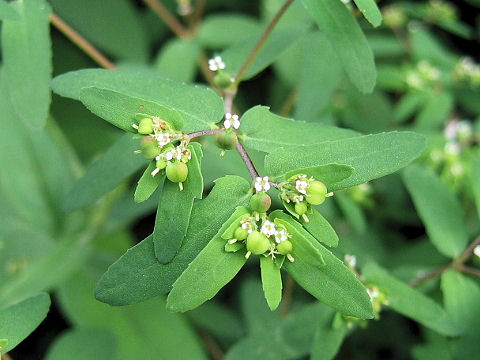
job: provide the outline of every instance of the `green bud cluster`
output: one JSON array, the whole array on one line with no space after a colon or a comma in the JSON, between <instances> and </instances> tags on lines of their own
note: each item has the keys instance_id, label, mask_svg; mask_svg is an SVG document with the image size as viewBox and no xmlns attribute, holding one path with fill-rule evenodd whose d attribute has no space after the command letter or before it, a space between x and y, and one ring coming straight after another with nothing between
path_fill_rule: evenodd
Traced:
<instances>
[{"instance_id":1,"label":"green bud cluster","mask_svg":"<svg viewBox=\"0 0 480 360\"><path fill-rule=\"evenodd\" d=\"M238 141L237 136L232 130L233 129L227 129L227 130L220 132L215 135L215 144L220 148L224 150L230 150L235 148Z\"/></svg>"}]
</instances>

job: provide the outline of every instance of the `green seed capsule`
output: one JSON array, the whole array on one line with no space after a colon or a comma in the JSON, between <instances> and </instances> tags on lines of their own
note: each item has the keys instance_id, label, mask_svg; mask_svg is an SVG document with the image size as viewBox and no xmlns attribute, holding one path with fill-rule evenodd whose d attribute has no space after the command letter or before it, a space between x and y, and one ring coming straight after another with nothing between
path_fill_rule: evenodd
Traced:
<instances>
[{"instance_id":1,"label":"green seed capsule","mask_svg":"<svg viewBox=\"0 0 480 360\"><path fill-rule=\"evenodd\" d=\"M288 240L281 242L275 247L280 254L285 255L290 254L293 248L293 247L292 243Z\"/></svg>"},{"instance_id":2,"label":"green seed capsule","mask_svg":"<svg viewBox=\"0 0 480 360\"><path fill-rule=\"evenodd\" d=\"M238 140L236 134L229 130L228 130L217 133L215 137L215 142L218 147L225 150L229 150L235 148L236 145Z\"/></svg>"},{"instance_id":3,"label":"green seed capsule","mask_svg":"<svg viewBox=\"0 0 480 360\"><path fill-rule=\"evenodd\" d=\"M271 199L269 195L264 192L260 192L252 196L250 200L250 206L252 210L257 212L260 213L264 213L270 208L271 204Z\"/></svg>"},{"instance_id":4,"label":"green seed capsule","mask_svg":"<svg viewBox=\"0 0 480 360\"><path fill-rule=\"evenodd\" d=\"M308 206L305 202L295 203L295 211L299 216L303 215L307 212L308 208Z\"/></svg>"},{"instance_id":5,"label":"green seed capsule","mask_svg":"<svg viewBox=\"0 0 480 360\"><path fill-rule=\"evenodd\" d=\"M162 159L156 161L156 168L160 169L161 170L165 169L167 165L166 161Z\"/></svg>"},{"instance_id":6,"label":"green seed capsule","mask_svg":"<svg viewBox=\"0 0 480 360\"><path fill-rule=\"evenodd\" d=\"M264 253L268 250L270 249L270 242L267 237L258 231L254 231L248 235L246 242L246 246L248 251L256 255L259 255Z\"/></svg>"},{"instance_id":7,"label":"green seed capsule","mask_svg":"<svg viewBox=\"0 0 480 360\"><path fill-rule=\"evenodd\" d=\"M247 230L244 229L240 227L236 229L234 233L234 238L240 241L243 240L245 240L247 238L248 234Z\"/></svg>"},{"instance_id":8,"label":"green seed capsule","mask_svg":"<svg viewBox=\"0 0 480 360\"><path fill-rule=\"evenodd\" d=\"M150 134L153 132L153 120L150 118L142 118L144 119L140 120L138 127L138 133L145 135Z\"/></svg>"},{"instance_id":9,"label":"green seed capsule","mask_svg":"<svg viewBox=\"0 0 480 360\"><path fill-rule=\"evenodd\" d=\"M162 150L158 146L156 141L153 137L149 136L147 136L142 139L141 144L141 153L148 159L153 159L160 154Z\"/></svg>"},{"instance_id":10,"label":"green seed capsule","mask_svg":"<svg viewBox=\"0 0 480 360\"><path fill-rule=\"evenodd\" d=\"M219 72L214 78L214 84L218 87L224 89L225 89L232 85L233 83L232 78L230 75L223 72Z\"/></svg>"},{"instance_id":11,"label":"green seed capsule","mask_svg":"<svg viewBox=\"0 0 480 360\"><path fill-rule=\"evenodd\" d=\"M307 202L313 205L318 205L324 202L327 193L327 189L324 183L323 183L319 181L314 181L310 182L309 186L306 191L307 192L307 196L306 198Z\"/></svg>"},{"instance_id":12,"label":"green seed capsule","mask_svg":"<svg viewBox=\"0 0 480 360\"><path fill-rule=\"evenodd\" d=\"M180 183L184 182L187 178L188 174L188 169L187 165L181 162L173 162L175 163L170 163L166 168L166 175L169 180L176 183Z\"/></svg>"}]
</instances>

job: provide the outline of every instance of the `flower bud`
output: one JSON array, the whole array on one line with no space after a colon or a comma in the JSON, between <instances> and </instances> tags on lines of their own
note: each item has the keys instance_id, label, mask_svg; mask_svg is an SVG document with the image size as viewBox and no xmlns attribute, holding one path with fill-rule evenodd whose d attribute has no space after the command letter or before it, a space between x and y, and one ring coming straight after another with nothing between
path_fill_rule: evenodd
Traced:
<instances>
[{"instance_id":1,"label":"flower bud","mask_svg":"<svg viewBox=\"0 0 480 360\"><path fill-rule=\"evenodd\" d=\"M144 118L140 120L138 127L138 133L145 135L150 134L153 132L153 120L150 118Z\"/></svg>"},{"instance_id":2,"label":"flower bud","mask_svg":"<svg viewBox=\"0 0 480 360\"><path fill-rule=\"evenodd\" d=\"M259 192L251 197L250 202L250 206L253 211L260 213L264 213L270 208L271 204L271 199L269 195L264 192Z\"/></svg>"},{"instance_id":3,"label":"flower bud","mask_svg":"<svg viewBox=\"0 0 480 360\"><path fill-rule=\"evenodd\" d=\"M323 183L319 181L314 181L310 182L309 186L306 191L307 192L307 196L306 198L307 202L313 205L318 205L324 202L327 193L327 189L324 183Z\"/></svg>"},{"instance_id":4,"label":"flower bud","mask_svg":"<svg viewBox=\"0 0 480 360\"><path fill-rule=\"evenodd\" d=\"M157 169L162 170L166 168L167 164L165 160L161 159L160 159L156 161L156 168L159 168Z\"/></svg>"},{"instance_id":5,"label":"flower bud","mask_svg":"<svg viewBox=\"0 0 480 360\"><path fill-rule=\"evenodd\" d=\"M236 229L234 233L234 238L240 241L246 239L248 235L248 231L247 230L240 227Z\"/></svg>"},{"instance_id":6,"label":"flower bud","mask_svg":"<svg viewBox=\"0 0 480 360\"><path fill-rule=\"evenodd\" d=\"M186 164L176 161L178 162L170 163L166 168L166 175L169 180L176 183L180 183L184 182L187 178L188 174L188 168Z\"/></svg>"},{"instance_id":7,"label":"flower bud","mask_svg":"<svg viewBox=\"0 0 480 360\"><path fill-rule=\"evenodd\" d=\"M295 211L298 215L302 216L303 215L307 212L308 208L308 205L304 202L300 202L295 204Z\"/></svg>"},{"instance_id":8,"label":"flower bud","mask_svg":"<svg viewBox=\"0 0 480 360\"><path fill-rule=\"evenodd\" d=\"M215 85L220 88L225 89L232 85L233 84L232 77L228 74L224 72L220 72L214 77L214 81L213 79Z\"/></svg>"},{"instance_id":9,"label":"flower bud","mask_svg":"<svg viewBox=\"0 0 480 360\"><path fill-rule=\"evenodd\" d=\"M248 251L256 255L259 255L264 253L270 249L270 242L267 237L258 231L254 231L248 235L246 242L246 246Z\"/></svg>"},{"instance_id":10,"label":"flower bud","mask_svg":"<svg viewBox=\"0 0 480 360\"><path fill-rule=\"evenodd\" d=\"M228 131L223 131L216 134L215 138L215 142L218 147L222 149L229 150L235 148L236 145L238 140L236 134L231 131L227 130Z\"/></svg>"},{"instance_id":11,"label":"flower bud","mask_svg":"<svg viewBox=\"0 0 480 360\"><path fill-rule=\"evenodd\" d=\"M290 254L293 248L293 247L292 243L288 240L284 241L283 241L276 245L276 249L280 254L285 255Z\"/></svg>"},{"instance_id":12,"label":"flower bud","mask_svg":"<svg viewBox=\"0 0 480 360\"><path fill-rule=\"evenodd\" d=\"M156 139L150 136L147 136L142 139L140 147L141 147L141 153L148 159L153 159L161 153L161 149L157 144Z\"/></svg>"}]
</instances>

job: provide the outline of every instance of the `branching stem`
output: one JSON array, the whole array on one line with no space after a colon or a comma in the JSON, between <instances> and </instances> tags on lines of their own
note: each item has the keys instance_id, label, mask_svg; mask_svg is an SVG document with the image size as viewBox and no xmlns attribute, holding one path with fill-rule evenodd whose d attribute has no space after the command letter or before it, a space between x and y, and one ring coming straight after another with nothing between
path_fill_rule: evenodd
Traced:
<instances>
[{"instance_id":1,"label":"branching stem","mask_svg":"<svg viewBox=\"0 0 480 360\"><path fill-rule=\"evenodd\" d=\"M222 131L226 128L223 127L220 127L220 128L204 130L190 133L188 134L186 134L190 139L202 136L209 135L213 135Z\"/></svg>"},{"instance_id":2,"label":"branching stem","mask_svg":"<svg viewBox=\"0 0 480 360\"><path fill-rule=\"evenodd\" d=\"M179 37L184 38L189 37L189 32L165 6L158 0L142 0L161 20L163 20L166 25Z\"/></svg>"},{"instance_id":3,"label":"branching stem","mask_svg":"<svg viewBox=\"0 0 480 360\"><path fill-rule=\"evenodd\" d=\"M253 179L256 179L259 175L251 159L240 141L238 141L236 145L236 148L242 158L242 159L246 165L249 172Z\"/></svg>"},{"instance_id":4,"label":"branching stem","mask_svg":"<svg viewBox=\"0 0 480 360\"><path fill-rule=\"evenodd\" d=\"M117 68L112 62L89 42L60 18L57 14L52 13L50 16L50 21L52 25L56 28L82 50L97 63L101 66L106 69L116 70Z\"/></svg>"}]
</instances>

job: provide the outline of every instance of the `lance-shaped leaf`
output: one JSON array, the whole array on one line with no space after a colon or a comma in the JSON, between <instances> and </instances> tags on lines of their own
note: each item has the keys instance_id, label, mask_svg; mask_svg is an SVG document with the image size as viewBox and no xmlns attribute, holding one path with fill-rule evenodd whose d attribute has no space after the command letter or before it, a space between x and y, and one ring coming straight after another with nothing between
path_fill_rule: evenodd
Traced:
<instances>
[{"instance_id":1,"label":"lance-shaped leaf","mask_svg":"<svg viewBox=\"0 0 480 360\"><path fill-rule=\"evenodd\" d=\"M448 336L456 336L459 332L452 319L443 308L434 301L406 284L389 275L385 270L374 264L372 262L363 268L362 274L365 278L367 284L376 286L385 294L391 308L397 312L414 320L431 329Z\"/></svg>"},{"instance_id":2,"label":"lance-shaped leaf","mask_svg":"<svg viewBox=\"0 0 480 360\"><path fill-rule=\"evenodd\" d=\"M278 148L290 146L314 144L330 140L344 139L360 135L354 131L331 126L294 120L276 115L269 111L269 107L263 106L255 106L247 111L240 119L241 123L240 129L243 134L241 138L244 145L253 149L267 152L271 152Z\"/></svg>"},{"instance_id":3,"label":"lance-shaped leaf","mask_svg":"<svg viewBox=\"0 0 480 360\"><path fill-rule=\"evenodd\" d=\"M305 34L308 27L304 24L303 26L294 26L287 28L277 28L271 33L267 40L258 53L250 66L240 80L247 80L263 70L276 60L282 53L299 40ZM233 76L238 72L258 42L260 36L253 36L253 37L235 44L221 53L222 59L226 65L225 71Z\"/></svg>"},{"instance_id":4,"label":"lance-shaped leaf","mask_svg":"<svg viewBox=\"0 0 480 360\"><path fill-rule=\"evenodd\" d=\"M269 308L273 311L277 308L280 303L282 296L282 281L281 277L280 268L273 260L271 257L260 256L260 262L262 285L265 297L267 301Z\"/></svg>"},{"instance_id":5,"label":"lance-shaped leaf","mask_svg":"<svg viewBox=\"0 0 480 360\"><path fill-rule=\"evenodd\" d=\"M307 223L303 217L299 217L299 222L306 228L308 232L314 236L317 240L323 243L328 246L335 247L338 245L339 238L335 231L330 224L315 208L311 207L306 214L309 220Z\"/></svg>"},{"instance_id":6,"label":"lance-shaped leaf","mask_svg":"<svg viewBox=\"0 0 480 360\"><path fill-rule=\"evenodd\" d=\"M233 278L243 266L247 260L245 256L246 249L233 253L224 251L225 241L221 236L230 223L237 220L239 216L248 213L248 209L244 207L239 207L232 215L207 245L189 265L187 268L175 282L171 291L167 299L167 308L172 311L183 312L190 310L200 305L217 294L217 292Z\"/></svg>"},{"instance_id":7,"label":"lance-shaped leaf","mask_svg":"<svg viewBox=\"0 0 480 360\"><path fill-rule=\"evenodd\" d=\"M217 180L213 189L206 198L194 204L187 233L182 245L175 258L168 264L160 264L155 255L152 236L148 237L138 244L130 249L107 270L100 280L95 291L96 298L111 305L126 305L143 301L168 292L174 282L209 241L219 230L235 210L237 206L246 205L251 195L250 191L251 185L241 177L233 176L227 176Z\"/></svg>"},{"instance_id":8,"label":"lance-shaped leaf","mask_svg":"<svg viewBox=\"0 0 480 360\"><path fill-rule=\"evenodd\" d=\"M131 126L136 123L135 114L140 113L153 116L157 116L168 122L177 130L181 130L183 126L183 120L180 114L175 110L140 98L116 91L94 87L82 88L80 94L80 99L85 106L93 113L123 130L135 133L138 132Z\"/></svg>"},{"instance_id":9,"label":"lance-shaped leaf","mask_svg":"<svg viewBox=\"0 0 480 360\"><path fill-rule=\"evenodd\" d=\"M413 165L404 172L404 180L413 200L419 214L425 225L429 237L433 244L443 255L453 258L458 256L462 253L466 246L468 241L468 235L466 223L462 208L453 191L437 176L429 169L417 165Z\"/></svg>"},{"instance_id":10,"label":"lance-shaped leaf","mask_svg":"<svg viewBox=\"0 0 480 360\"><path fill-rule=\"evenodd\" d=\"M134 138L132 134L127 133L122 136L97 160L88 168L86 173L73 187L67 195L63 204L63 208L67 211L78 209L90 204L97 200L108 192L112 190L128 177L145 165L147 161L143 156L134 153L140 146L140 140Z\"/></svg>"},{"instance_id":11,"label":"lance-shaped leaf","mask_svg":"<svg viewBox=\"0 0 480 360\"><path fill-rule=\"evenodd\" d=\"M327 186L343 180L351 176L354 172L354 168L348 165L336 164L326 164L328 165L315 166L306 168L302 168L290 171L285 174L285 178L288 179L296 175L303 174L308 176L306 177L313 177L317 180L322 182Z\"/></svg>"},{"instance_id":12,"label":"lance-shaped leaf","mask_svg":"<svg viewBox=\"0 0 480 360\"><path fill-rule=\"evenodd\" d=\"M311 351L311 360L329 360L333 359L340 349L342 343L349 331L347 324L343 321L337 323L334 316L333 324L332 322L323 323L319 323L315 331ZM340 315L337 312L336 315Z\"/></svg>"},{"instance_id":13,"label":"lance-shaped leaf","mask_svg":"<svg viewBox=\"0 0 480 360\"><path fill-rule=\"evenodd\" d=\"M17 11L8 3L4 0L0 0L0 20L5 20L3 19L10 20L20 20L21 18Z\"/></svg>"},{"instance_id":14,"label":"lance-shaped leaf","mask_svg":"<svg viewBox=\"0 0 480 360\"><path fill-rule=\"evenodd\" d=\"M187 162L188 172L187 180L183 184L183 190L180 190L178 184L167 180L165 182L158 205L153 236L156 256L160 262L165 264L171 261L181 246L184 237L187 231L193 205L194 199L202 197L203 189L203 179L201 171L201 163L202 151L199 143L193 143L188 146L191 152L191 160Z\"/></svg>"},{"instance_id":15,"label":"lance-shaped leaf","mask_svg":"<svg viewBox=\"0 0 480 360\"><path fill-rule=\"evenodd\" d=\"M470 182L471 184L478 215L480 218L480 180L479 182L480 176L480 156L475 156L471 163L471 173Z\"/></svg>"},{"instance_id":16,"label":"lance-shaped leaf","mask_svg":"<svg viewBox=\"0 0 480 360\"><path fill-rule=\"evenodd\" d=\"M154 71L142 70L135 71L123 70L116 71L97 69L85 69L60 75L53 80L51 84L54 91L62 96L80 100L80 95L82 88L93 87L112 90L161 105L179 112L184 121L184 132L191 132L211 127L215 123L222 119L224 112L223 100L211 89L197 85L187 85L165 78Z\"/></svg>"},{"instance_id":17,"label":"lance-shaped leaf","mask_svg":"<svg viewBox=\"0 0 480 360\"><path fill-rule=\"evenodd\" d=\"M387 175L394 172L408 164L420 155L425 147L425 138L421 135L410 132L391 132L372 135L360 136L354 138L323 142L317 145L299 146L278 149L265 157L265 170L275 178L297 168L301 168L336 163L350 165L355 169L353 175L346 179L330 186L328 190L333 191L361 184L373 179Z\"/></svg>"},{"instance_id":18,"label":"lance-shaped leaf","mask_svg":"<svg viewBox=\"0 0 480 360\"><path fill-rule=\"evenodd\" d=\"M40 293L39 295L33 296L13 305L0 309L0 336L7 341L6 346L1 348L1 352L5 353L14 348L32 332L36 329L39 324L43 321L47 314L50 306L50 299L47 293Z\"/></svg>"},{"instance_id":19,"label":"lance-shaped leaf","mask_svg":"<svg viewBox=\"0 0 480 360\"><path fill-rule=\"evenodd\" d=\"M9 5L19 14L21 20L4 20L1 33L2 41L3 74L14 109L20 118L27 124L37 128L42 127L46 122L50 100L50 94L49 83L52 69L51 60L51 46L49 32L49 22L50 8L47 2L43 0L32 0L30 1L19 1L13 2Z\"/></svg>"},{"instance_id":20,"label":"lance-shaped leaf","mask_svg":"<svg viewBox=\"0 0 480 360\"><path fill-rule=\"evenodd\" d=\"M163 74L174 80L188 83L194 80L198 67L198 59L201 51L201 47L196 40L187 40L179 38L174 38L166 43L161 49L155 61L155 66L161 74Z\"/></svg>"},{"instance_id":21,"label":"lance-shaped leaf","mask_svg":"<svg viewBox=\"0 0 480 360\"><path fill-rule=\"evenodd\" d=\"M305 238L310 238L310 243L320 252L325 263L323 266L313 266L305 262L300 258L295 258L294 262L285 261L283 266L303 288L319 300L344 314L364 319L371 318L374 316L370 298L364 286L356 277L353 272L328 250L321 245L297 222L287 215L278 210L270 214L271 218L281 219L286 222Z\"/></svg>"},{"instance_id":22,"label":"lance-shaped leaf","mask_svg":"<svg viewBox=\"0 0 480 360\"><path fill-rule=\"evenodd\" d=\"M375 27L377 27L381 24L382 20L382 15L375 1L376 0L354 0L355 3L358 8L367 20Z\"/></svg>"},{"instance_id":23,"label":"lance-shaped leaf","mask_svg":"<svg viewBox=\"0 0 480 360\"><path fill-rule=\"evenodd\" d=\"M134 198L135 202L139 203L145 201L150 198L150 197L164 180L166 175L162 172L152 176L152 172L156 169L156 165L155 161L151 161L149 165L139 180L134 194Z\"/></svg>"},{"instance_id":24,"label":"lance-shaped leaf","mask_svg":"<svg viewBox=\"0 0 480 360\"><path fill-rule=\"evenodd\" d=\"M335 50L349 78L356 87L362 92L366 93L372 91L376 80L376 72L373 54L367 41L359 25L351 13L342 2L338 1L322 0L302 0L307 10L313 18L321 30L324 31L332 46Z\"/></svg>"}]
</instances>

